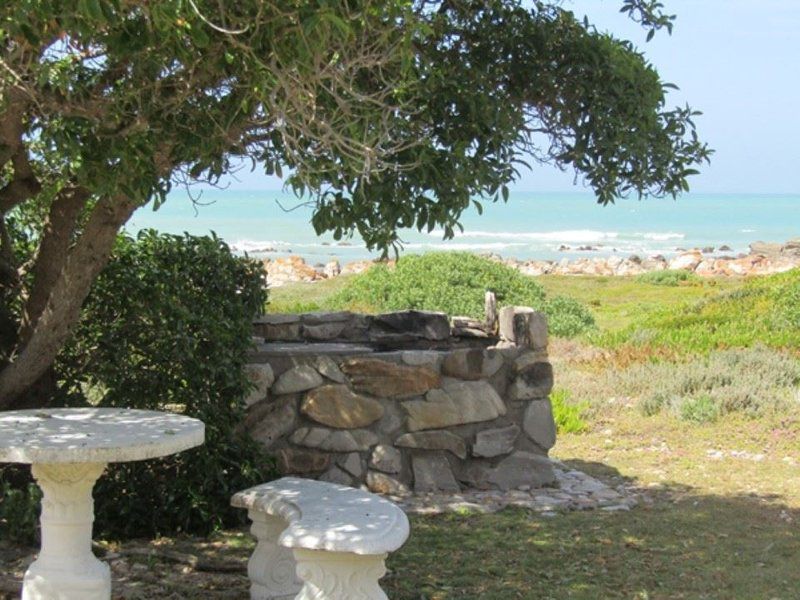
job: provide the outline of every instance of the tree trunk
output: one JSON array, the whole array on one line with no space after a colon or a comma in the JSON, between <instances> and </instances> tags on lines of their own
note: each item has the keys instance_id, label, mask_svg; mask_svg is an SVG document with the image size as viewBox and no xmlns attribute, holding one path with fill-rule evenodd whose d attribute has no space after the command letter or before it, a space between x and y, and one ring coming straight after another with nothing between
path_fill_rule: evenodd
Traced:
<instances>
[{"instance_id":1,"label":"tree trunk","mask_svg":"<svg viewBox=\"0 0 800 600\"><path fill-rule=\"evenodd\" d=\"M13 408L20 395L49 369L79 318L81 307L90 290L92 282L106 264L110 255L120 227L127 221L137 206L135 202L126 198L102 198L92 211L83 232L69 252L58 276L54 278L39 318L32 324L27 342L22 344L9 364L0 371L0 409Z\"/></svg>"}]
</instances>

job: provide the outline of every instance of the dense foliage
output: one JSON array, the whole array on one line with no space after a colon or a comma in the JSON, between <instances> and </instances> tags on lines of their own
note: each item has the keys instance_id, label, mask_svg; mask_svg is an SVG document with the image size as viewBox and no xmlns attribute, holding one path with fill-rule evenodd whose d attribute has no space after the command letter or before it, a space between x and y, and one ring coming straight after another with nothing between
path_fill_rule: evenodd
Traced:
<instances>
[{"instance_id":1,"label":"dense foliage","mask_svg":"<svg viewBox=\"0 0 800 600\"><path fill-rule=\"evenodd\" d=\"M711 153L696 136L691 107L669 108L666 93L669 87L633 45L596 29L555 0L421 0L213 1L11 0L0 3L0 318L0 407L47 404L50 393L31 391L46 374L80 316L81 305L112 250L118 231L137 208L152 201L157 208L175 184L216 181L240 163L262 165L267 173L286 174L286 182L315 207L313 226L341 238L357 230L371 247L386 250L399 243L398 228L442 229L448 237L457 229L460 215L477 198L504 200L522 162L534 160L576 170L604 204L621 195L674 195L688 188L688 179ZM37 249L30 264L17 251L6 230L19 211L32 208L43 216L30 239ZM656 0L621 0L622 9L651 33L674 23Z\"/></svg>"},{"instance_id":2,"label":"dense foliage","mask_svg":"<svg viewBox=\"0 0 800 600\"><path fill-rule=\"evenodd\" d=\"M164 459L110 465L95 487L96 530L107 536L149 536L185 531L205 533L213 528L238 521L242 515L229 509L229 497L236 491L269 479L272 465L251 439L239 433L244 412L243 399L249 385L242 369L250 343L252 318L265 303L263 270L258 262L234 257L224 243L212 237L170 236L141 231L136 239L120 236L111 261L93 286L76 334L57 362L62 388L68 404L176 411L202 420L207 428L205 445ZM15 496L3 501L1 512L23 511L23 498Z\"/></svg>"},{"instance_id":3,"label":"dense foliage","mask_svg":"<svg viewBox=\"0 0 800 600\"><path fill-rule=\"evenodd\" d=\"M597 336L596 341L607 346L626 344L669 347L681 351L707 352L711 350L735 347L749 347L757 343L769 346L796 350L800 345L800 268L786 273L752 279L739 289L717 294L689 305L670 308L649 313L618 333Z\"/></svg>"},{"instance_id":4,"label":"dense foliage","mask_svg":"<svg viewBox=\"0 0 800 600\"><path fill-rule=\"evenodd\" d=\"M571 337L592 327L595 322L587 309L574 300L562 297L546 298L543 289L532 279L505 265L470 253L458 252L443 252L404 256L393 267L382 264L353 279L328 302L329 306L341 308L358 308L376 311L386 311L412 309L440 311L452 316L459 315L482 318L484 314L485 291L495 292L499 306L514 305L534 307L547 313L551 335Z\"/></svg>"}]
</instances>

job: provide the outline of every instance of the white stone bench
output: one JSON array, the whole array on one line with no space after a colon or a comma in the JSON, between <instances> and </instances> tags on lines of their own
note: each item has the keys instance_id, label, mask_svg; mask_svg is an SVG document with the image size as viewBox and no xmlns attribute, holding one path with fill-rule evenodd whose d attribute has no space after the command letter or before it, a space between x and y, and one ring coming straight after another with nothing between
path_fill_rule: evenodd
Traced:
<instances>
[{"instance_id":1,"label":"white stone bench","mask_svg":"<svg viewBox=\"0 0 800 600\"><path fill-rule=\"evenodd\" d=\"M232 506L247 509L257 545L248 563L248 573L251 583L250 600L388 600L377 582L386 573L384 561L388 553L400 548L409 535L409 524L405 513L390 501L373 494L341 485L292 477L287 477L234 494Z\"/></svg>"}]
</instances>

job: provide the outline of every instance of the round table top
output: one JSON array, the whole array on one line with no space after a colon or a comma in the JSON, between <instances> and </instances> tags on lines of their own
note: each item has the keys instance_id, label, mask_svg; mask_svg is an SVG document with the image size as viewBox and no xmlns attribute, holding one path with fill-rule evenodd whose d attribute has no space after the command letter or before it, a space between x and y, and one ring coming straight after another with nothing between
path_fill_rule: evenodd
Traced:
<instances>
[{"instance_id":1,"label":"round table top","mask_svg":"<svg viewBox=\"0 0 800 600\"><path fill-rule=\"evenodd\" d=\"M204 424L200 420L172 413L129 409L105 408L66 408L11 411L0 412L0 462L31 463L104 463L143 460L172 454L202 444L204 440Z\"/></svg>"}]
</instances>

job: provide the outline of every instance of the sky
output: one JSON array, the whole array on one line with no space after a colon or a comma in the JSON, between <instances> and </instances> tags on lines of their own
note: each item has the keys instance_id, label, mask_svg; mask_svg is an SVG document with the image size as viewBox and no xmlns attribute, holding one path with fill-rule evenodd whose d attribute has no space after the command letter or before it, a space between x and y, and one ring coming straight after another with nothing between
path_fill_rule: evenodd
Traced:
<instances>
[{"instance_id":1,"label":"sky","mask_svg":"<svg viewBox=\"0 0 800 600\"><path fill-rule=\"evenodd\" d=\"M701 174L690 179L691 191L705 193L757 193L788 194L800 192L800 31L800 0L663 0L669 13L678 15L672 36L660 31L650 43L645 41L646 31L618 12L622 0L564 0L563 7L585 16L600 29L630 40L643 52L665 80L680 86L668 98L668 106L688 104L704 113L696 119L700 137L715 150L711 165L704 165ZM583 190L581 182L575 182L573 173L561 172L551 166L536 166L533 171L524 171L512 190L542 192ZM281 189L280 179L242 168L228 184L230 189L251 190Z\"/></svg>"}]
</instances>

